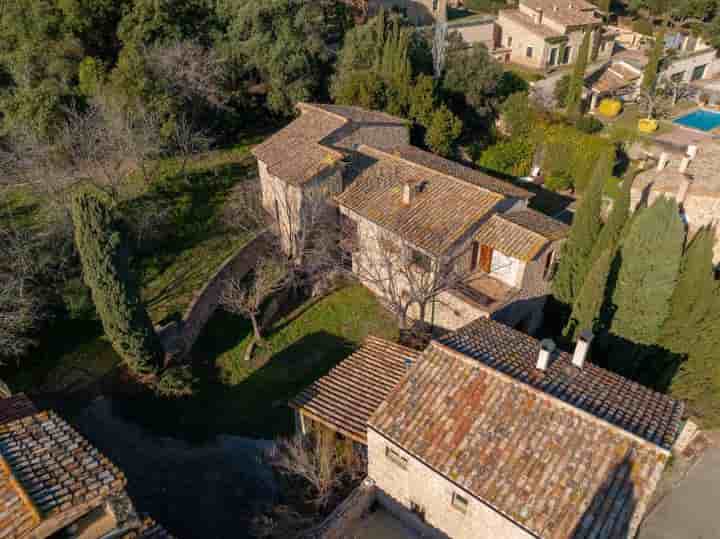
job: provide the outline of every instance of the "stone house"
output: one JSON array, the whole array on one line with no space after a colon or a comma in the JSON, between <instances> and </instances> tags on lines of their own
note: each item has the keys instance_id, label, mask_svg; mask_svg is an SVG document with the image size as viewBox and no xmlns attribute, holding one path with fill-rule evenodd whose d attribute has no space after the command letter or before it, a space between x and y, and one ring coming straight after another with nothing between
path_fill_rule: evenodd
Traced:
<instances>
[{"instance_id":1,"label":"stone house","mask_svg":"<svg viewBox=\"0 0 720 539\"><path fill-rule=\"evenodd\" d=\"M720 221L720 178L718 174L720 167L720 144L708 138L706 141L688 147L685 151L665 147L658 149L654 166L637 175L631 189L631 206L634 210L641 205L651 205L660 196L677 199L690 238L702 227L717 226ZM714 250L714 264L720 264L720 228L716 228L716 242Z\"/></svg>"},{"instance_id":2,"label":"stone house","mask_svg":"<svg viewBox=\"0 0 720 539\"><path fill-rule=\"evenodd\" d=\"M474 539L479 537L565 539L588 537L613 539L634 537L681 431L685 405L595 366L587 358L592 336L580 340L574 354L555 351L552 341L540 342L505 325L483 318L431 342L423 353L406 352L394 345L370 342L295 399L295 407L303 414L310 409L324 426L337 432L343 428L366 433L355 440L367 446L368 478L374 486L374 500L424 537ZM355 394L371 395L356 403Z\"/></svg>"},{"instance_id":3,"label":"stone house","mask_svg":"<svg viewBox=\"0 0 720 539\"><path fill-rule=\"evenodd\" d=\"M43 539L49 537L72 537L78 539L98 539L110 537L144 539L173 539L170 535L152 521L140 519L125 491L126 480L124 474L65 421L52 411L39 411L26 396L20 394L0 400L0 536L4 539Z\"/></svg>"},{"instance_id":4,"label":"stone house","mask_svg":"<svg viewBox=\"0 0 720 539\"><path fill-rule=\"evenodd\" d=\"M308 225L308 208L332 198L336 208L326 210L330 218L339 218L352 256L352 267L359 280L386 301L404 295L409 319L422 319L434 326L455 330L480 316L493 317L531 332L542 322L542 308L548 293L554 257L568 227L526 206L532 194L522 188L408 145L406 125L395 117L350 107L300 104L301 115L297 120L253 150L258 159L264 206L278 224L280 236L289 253ZM425 301L413 301L421 295Z\"/></svg>"},{"instance_id":5,"label":"stone house","mask_svg":"<svg viewBox=\"0 0 720 539\"><path fill-rule=\"evenodd\" d=\"M382 8L401 13L409 20L411 24L418 26L424 26L447 21L447 16L448 0L368 0L368 10L370 17Z\"/></svg>"},{"instance_id":6,"label":"stone house","mask_svg":"<svg viewBox=\"0 0 720 539\"><path fill-rule=\"evenodd\" d=\"M540 70L547 70L574 63L586 32L592 32L591 49L594 60L608 58L613 54L616 34L604 31L601 18L597 13L597 7L584 0L573 0L569 2L563 2L556 0L520 0L517 8L500 10L497 23L501 30L498 46L507 49L506 60Z\"/></svg>"}]
</instances>

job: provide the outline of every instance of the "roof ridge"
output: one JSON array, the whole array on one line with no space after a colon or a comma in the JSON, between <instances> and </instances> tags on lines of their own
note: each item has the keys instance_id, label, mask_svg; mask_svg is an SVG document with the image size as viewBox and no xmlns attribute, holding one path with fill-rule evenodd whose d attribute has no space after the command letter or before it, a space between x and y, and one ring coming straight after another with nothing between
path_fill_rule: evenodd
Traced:
<instances>
[{"instance_id":1,"label":"roof ridge","mask_svg":"<svg viewBox=\"0 0 720 539\"><path fill-rule=\"evenodd\" d=\"M323 113L333 117L340 120L345 124L351 123L353 121L341 115L328 110L324 109L316 104L311 103L307 102L298 102L296 107L301 109L306 108L310 109L314 111Z\"/></svg>"},{"instance_id":2,"label":"roof ridge","mask_svg":"<svg viewBox=\"0 0 720 539\"><path fill-rule=\"evenodd\" d=\"M393 341L380 337L370 334L365 337L364 344L373 342L374 343L379 343L386 344L398 349L412 353L418 355L422 353L422 352Z\"/></svg>"},{"instance_id":3,"label":"roof ridge","mask_svg":"<svg viewBox=\"0 0 720 539\"><path fill-rule=\"evenodd\" d=\"M534 230L519 223L517 223L505 217L507 215L513 213L511 210L510 212L496 213L492 216L494 217L497 216L505 222L520 228L525 231L529 232L541 240L548 240L547 237ZM517 211L522 211L521 209Z\"/></svg>"},{"instance_id":4,"label":"roof ridge","mask_svg":"<svg viewBox=\"0 0 720 539\"><path fill-rule=\"evenodd\" d=\"M475 366L486 371L496 377L512 384L516 384L531 391L538 396L589 419L624 435L632 440L659 451L668 457L671 453L671 450L667 449L604 419L595 415L540 389L536 388L531 385L508 374L502 372L486 364L456 350L433 339L430 344L430 347L434 347L459 359L467 363L471 363ZM561 354L570 355L565 352L559 352ZM653 391L647 388L648 391Z\"/></svg>"},{"instance_id":5,"label":"roof ridge","mask_svg":"<svg viewBox=\"0 0 720 539\"><path fill-rule=\"evenodd\" d=\"M371 146L363 144L358 149L365 148L380 153L389 157L430 173L437 174L473 187L482 191L485 192L502 197L504 199L509 197L487 187L484 187L472 182L447 173L415 162L393 153ZM425 151L412 145L411 145L407 145L418 151ZM466 166L459 163L456 163L460 166Z\"/></svg>"}]
</instances>

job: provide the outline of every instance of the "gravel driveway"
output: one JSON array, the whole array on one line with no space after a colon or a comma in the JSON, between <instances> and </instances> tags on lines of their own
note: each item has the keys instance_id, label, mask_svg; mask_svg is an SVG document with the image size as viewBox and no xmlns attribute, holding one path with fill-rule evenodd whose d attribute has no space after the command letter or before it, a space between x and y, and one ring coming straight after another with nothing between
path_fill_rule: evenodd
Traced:
<instances>
[{"instance_id":1,"label":"gravel driveway","mask_svg":"<svg viewBox=\"0 0 720 539\"><path fill-rule=\"evenodd\" d=\"M241 539L249 537L248 528L252 519L264 505L272 502L277 490L270 469L263 463L261 457L264 450L271 446L273 442L229 436L218 437L213 444L194 446L179 440L154 436L113 414L111 400L99 398L82 411L74 422L80 431L125 472L128 480L127 489L139 512L148 513L180 539Z\"/></svg>"}]
</instances>

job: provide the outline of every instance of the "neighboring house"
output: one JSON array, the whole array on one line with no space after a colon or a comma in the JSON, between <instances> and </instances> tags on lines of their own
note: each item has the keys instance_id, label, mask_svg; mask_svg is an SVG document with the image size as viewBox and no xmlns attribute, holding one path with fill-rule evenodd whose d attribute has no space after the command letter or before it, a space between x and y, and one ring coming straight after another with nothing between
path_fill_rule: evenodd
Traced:
<instances>
[{"instance_id":1,"label":"neighboring house","mask_svg":"<svg viewBox=\"0 0 720 539\"><path fill-rule=\"evenodd\" d=\"M717 50L712 47L701 38L686 33L675 33L667 36L665 41L667 56L661 65L660 72L660 79L668 78L674 82L691 83L711 78L720 73L720 61L718 61Z\"/></svg>"},{"instance_id":2,"label":"neighboring house","mask_svg":"<svg viewBox=\"0 0 720 539\"><path fill-rule=\"evenodd\" d=\"M590 97L590 110L595 110L601 99L606 98L617 98L623 101L632 101L637 98L640 84L643 74L642 70L630 62L619 59L608 63L592 73L585 80L585 86L589 89Z\"/></svg>"},{"instance_id":3,"label":"neighboring house","mask_svg":"<svg viewBox=\"0 0 720 539\"><path fill-rule=\"evenodd\" d=\"M64 533L77 539L124 538L171 539L170 535L155 524L141 523L125 490L126 481L124 474L59 416L51 411L38 411L35 406L26 396L20 394L0 400L0 536L4 539L42 539Z\"/></svg>"},{"instance_id":4,"label":"neighboring house","mask_svg":"<svg viewBox=\"0 0 720 539\"><path fill-rule=\"evenodd\" d=\"M493 320L481 319L432 342L420 356L375 338L293 400L302 415L311 410L318 423L342 433L367 446L368 475L380 506L419 531L421 536L460 539L492 538L595 539L629 539L634 537L681 431L685 405L591 364L587 357L591 338L581 339L573 355L555 351L551 341L540 342Z\"/></svg>"},{"instance_id":5,"label":"neighboring house","mask_svg":"<svg viewBox=\"0 0 720 539\"><path fill-rule=\"evenodd\" d=\"M360 281L383 298L406 294L413 297L422 274L425 288L442 280L451 271L457 282L436 288L430 303L409 305L408 316L447 329L456 329L481 316L495 318L531 332L541 324L543 305L548 294L554 256L568 227L526 206L532 194L522 188L409 145L405 124L395 117L350 107L300 104L301 116L287 127L253 150L258 159L264 206L276 220L286 251L296 252L294 245L312 223L307 208L332 197L339 210L347 245L351 245L353 269ZM336 217L335 211L327 210L328 217Z\"/></svg>"},{"instance_id":6,"label":"neighboring house","mask_svg":"<svg viewBox=\"0 0 720 539\"><path fill-rule=\"evenodd\" d=\"M597 13L597 7L584 0L573 0L569 2L554 0L520 0L518 8L500 10L497 23L501 30L499 46L506 48L509 61L538 69L544 70L574 63L586 32L592 32L591 46L593 59L609 58L613 54L615 41L615 33L603 31L602 20Z\"/></svg>"},{"instance_id":7,"label":"neighboring house","mask_svg":"<svg viewBox=\"0 0 720 539\"><path fill-rule=\"evenodd\" d=\"M430 25L439 22L443 22L447 21L447 14L448 0L368 0L369 13L370 17L382 8L401 13L413 24L419 26Z\"/></svg>"},{"instance_id":8,"label":"neighboring house","mask_svg":"<svg viewBox=\"0 0 720 539\"><path fill-rule=\"evenodd\" d=\"M632 208L636 209L640 205L651 205L660 196L677 199L690 236L702 227L719 225L720 219L720 155L720 144L712 139L695 146L689 146L685 152L672 152L666 149L657 155L657 164L652 168L637 175L634 181L631 192ZM716 241L714 253L714 263L720 264L720 227L716 231Z\"/></svg>"}]
</instances>

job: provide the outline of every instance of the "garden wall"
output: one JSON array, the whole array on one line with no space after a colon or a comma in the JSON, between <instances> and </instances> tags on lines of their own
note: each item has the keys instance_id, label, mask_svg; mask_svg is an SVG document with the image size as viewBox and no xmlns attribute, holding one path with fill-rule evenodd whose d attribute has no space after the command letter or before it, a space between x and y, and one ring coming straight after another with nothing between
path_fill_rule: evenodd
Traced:
<instances>
[{"instance_id":1,"label":"garden wall","mask_svg":"<svg viewBox=\"0 0 720 539\"><path fill-rule=\"evenodd\" d=\"M242 278L246 274L254 267L259 256L267 249L271 242L271 232L266 229L228 258L208 281L203 288L196 292L193 300L186 310L181 320L158 329L158 333L167 352L182 357L189 353L204 327L219 305L220 298L223 288L223 283L231 276Z\"/></svg>"}]
</instances>

